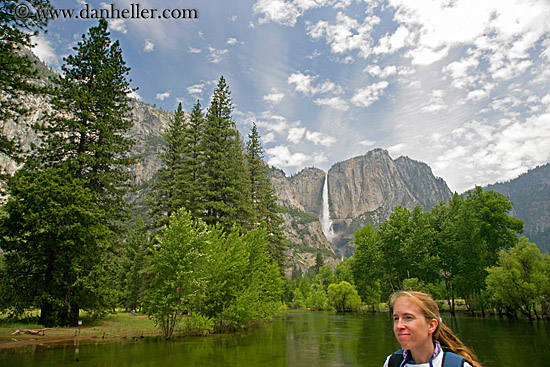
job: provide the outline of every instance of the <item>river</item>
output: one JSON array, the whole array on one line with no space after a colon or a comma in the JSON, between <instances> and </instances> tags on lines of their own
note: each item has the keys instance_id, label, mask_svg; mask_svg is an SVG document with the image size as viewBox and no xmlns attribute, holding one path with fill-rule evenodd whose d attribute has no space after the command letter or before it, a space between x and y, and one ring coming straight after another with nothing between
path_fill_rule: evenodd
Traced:
<instances>
[{"instance_id":1,"label":"river","mask_svg":"<svg viewBox=\"0 0 550 367\"><path fill-rule=\"evenodd\" d=\"M283 314L267 327L229 335L216 335L208 337L181 338L171 342L153 338L147 338L136 341L123 341L61 346L53 348L34 347L0 352L0 367L78 366L149 367L183 366L228 367L244 366L249 367L281 367L285 366L302 367L344 366L381 367L387 355L399 347L392 334L392 321L388 313L366 315L323 312L291 311ZM485 367L523 366L527 365L535 367L550 366L550 324L546 322L510 321L493 318L475 318L462 315L452 319L447 314L442 317L468 346L475 350Z\"/></svg>"}]
</instances>

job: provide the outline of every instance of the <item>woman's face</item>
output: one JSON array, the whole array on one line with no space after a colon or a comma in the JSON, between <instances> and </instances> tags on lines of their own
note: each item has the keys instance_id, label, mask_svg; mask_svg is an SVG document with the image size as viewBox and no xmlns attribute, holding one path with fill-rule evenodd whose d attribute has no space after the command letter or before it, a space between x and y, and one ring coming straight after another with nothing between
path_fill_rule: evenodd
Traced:
<instances>
[{"instance_id":1,"label":"woman's face","mask_svg":"<svg viewBox=\"0 0 550 367\"><path fill-rule=\"evenodd\" d=\"M437 320L427 320L419 306L407 297L400 297L394 304L394 333L402 348L412 350L420 350L424 348L433 348L432 336L437 326Z\"/></svg>"}]
</instances>

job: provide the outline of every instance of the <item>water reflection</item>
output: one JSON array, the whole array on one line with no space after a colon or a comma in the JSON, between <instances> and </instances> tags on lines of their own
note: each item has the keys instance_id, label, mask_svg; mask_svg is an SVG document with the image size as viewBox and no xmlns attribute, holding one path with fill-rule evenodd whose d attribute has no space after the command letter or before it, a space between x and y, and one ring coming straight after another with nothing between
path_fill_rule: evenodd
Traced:
<instances>
[{"instance_id":1,"label":"water reflection","mask_svg":"<svg viewBox=\"0 0 550 367\"><path fill-rule=\"evenodd\" d=\"M160 339L147 338L135 341L117 342L100 342L96 344L73 343L57 348L34 347L8 352L0 351L0 366L28 367L53 366L108 366L119 367L198 366L217 367L248 366L277 367L288 366L305 367L342 366L381 367L387 355L399 347L392 333L392 320L389 314L362 315L325 312L289 312L277 319L268 327L231 335L215 335L207 338L195 337L166 342ZM444 319L459 335L466 344L474 349L486 367L521 366L529 362L529 366L547 366L550 358L550 335L547 322L514 322L492 318L483 319L460 316L452 319L445 314Z\"/></svg>"}]
</instances>

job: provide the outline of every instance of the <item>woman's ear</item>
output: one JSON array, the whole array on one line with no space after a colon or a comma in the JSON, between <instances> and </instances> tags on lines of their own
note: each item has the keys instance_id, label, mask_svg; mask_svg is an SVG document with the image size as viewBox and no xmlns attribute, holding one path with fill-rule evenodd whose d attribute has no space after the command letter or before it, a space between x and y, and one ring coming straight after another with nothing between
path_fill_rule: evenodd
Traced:
<instances>
[{"instance_id":1,"label":"woman's ear","mask_svg":"<svg viewBox=\"0 0 550 367\"><path fill-rule=\"evenodd\" d=\"M433 334L437 328L439 323L436 319L431 319L428 324L428 330L429 334Z\"/></svg>"}]
</instances>

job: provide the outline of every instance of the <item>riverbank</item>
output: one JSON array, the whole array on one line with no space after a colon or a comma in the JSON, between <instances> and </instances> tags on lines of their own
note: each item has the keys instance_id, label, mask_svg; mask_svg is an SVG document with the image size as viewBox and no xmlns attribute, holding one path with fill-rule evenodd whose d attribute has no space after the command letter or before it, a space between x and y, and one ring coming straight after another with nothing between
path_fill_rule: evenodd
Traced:
<instances>
[{"instance_id":1,"label":"riverbank","mask_svg":"<svg viewBox=\"0 0 550 367\"><path fill-rule=\"evenodd\" d=\"M146 337L161 337L162 333L155 325L153 321L146 316L138 314L132 315L128 313L118 313L116 314L107 316L103 319L97 320L83 318L83 323L81 327L66 327L44 328L36 323L21 321L10 322L6 320L0 320L0 349L6 349L19 348L29 346L52 346L56 344L62 344L78 342L89 342L110 340L117 339L140 339Z\"/></svg>"}]
</instances>

